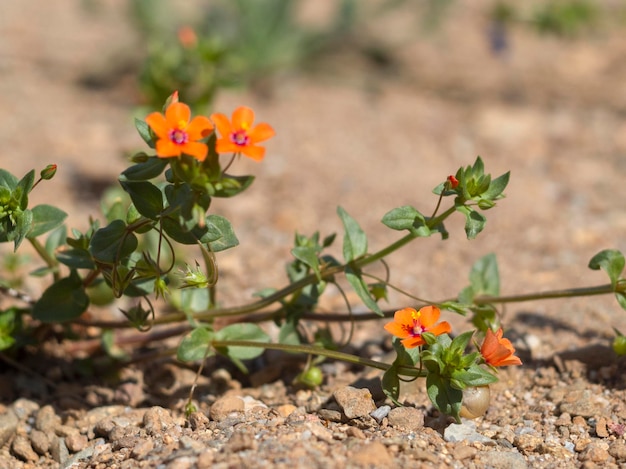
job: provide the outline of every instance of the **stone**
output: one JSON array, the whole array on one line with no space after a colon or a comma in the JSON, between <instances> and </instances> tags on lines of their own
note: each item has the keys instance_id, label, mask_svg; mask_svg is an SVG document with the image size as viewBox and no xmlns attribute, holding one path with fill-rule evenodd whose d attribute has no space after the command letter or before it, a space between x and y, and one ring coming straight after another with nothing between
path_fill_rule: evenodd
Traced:
<instances>
[{"instance_id":1,"label":"stone","mask_svg":"<svg viewBox=\"0 0 626 469\"><path fill-rule=\"evenodd\" d=\"M154 435L174 425L173 419L169 411L159 406L154 406L145 411L142 421L143 425L148 434Z\"/></svg>"},{"instance_id":2,"label":"stone","mask_svg":"<svg viewBox=\"0 0 626 469\"><path fill-rule=\"evenodd\" d=\"M39 454L44 456L49 450L50 446L50 442L48 436L43 432L34 428L29 435L31 443L32 448Z\"/></svg>"},{"instance_id":3,"label":"stone","mask_svg":"<svg viewBox=\"0 0 626 469\"><path fill-rule=\"evenodd\" d=\"M11 450L12 454L18 458L23 461L29 462L33 462L38 459L38 455L33 449L29 440L25 436L19 435L15 437L11 446Z\"/></svg>"},{"instance_id":4,"label":"stone","mask_svg":"<svg viewBox=\"0 0 626 469\"><path fill-rule=\"evenodd\" d=\"M140 460L144 459L154 448L154 444L153 440L138 438L135 443L135 444L132 448L131 453L131 457L135 459Z\"/></svg>"},{"instance_id":5,"label":"stone","mask_svg":"<svg viewBox=\"0 0 626 469\"><path fill-rule=\"evenodd\" d=\"M56 429L61 423L61 419L56 413L53 407L49 405L47 405L41 408L40 408L36 415L35 424L35 428L48 434L54 433Z\"/></svg>"},{"instance_id":6,"label":"stone","mask_svg":"<svg viewBox=\"0 0 626 469\"><path fill-rule=\"evenodd\" d=\"M488 467L492 469L527 469L528 465L523 457L520 453L511 451L480 451L477 455L474 461L478 467Z\"/></svg>"},{"instance_id":7,"label":"stone","mask_svg":"<svg viewBox=\"0 0 626 469\"><path fill-rule=\"evenodd\" d=\"M2 447L13 435L16 431L18 426L19 421L17 416L15 412L10 407L6 412L0 415L0 447Z\"/></svg>"},{"instance_id":8,"label":"stone","mask_svg":"<svg viewBox=\"0 0 626 469\"><path fill-rule=\"evenodd\" d=\"M369 389L360 389L348 386L339 389L334 392L333 395L338 404L348 419L355 419L360 417L369 416L370 413L376 409L376 407Z\"/></svg>"},{"instance_id":9,"label":"stone","mask_svg":"<svg viewBox=\"0 0 626 469\"><path fill-rule=\"evenodd\" d=\"M389 468L394 467L393 459L385 445L377 441L374 441L366 443L361 443L352 447L352 456L350 457L351 467L378 468Z\"/></svg>"},{"instance_id":10,"label":"stone","mask_svg":"<svg viewBox=\"0 0 626 469\"><path fill-rule=\"evenodd\" d=\"M239 412L243 413L245 408L245 403L239 396L225 396L216 400L210 409L210 418L215 421L220 422L226 419L230 414Z\"/></svg>"},{"instance_id":11,"label":"stone","mask_svg":"<svg viewBox=\"0 0 626 469\"><path fill-rule=\"evenodd\" d=\"M481 434L476 431L476 425L473 421L463 420L461 424L450 424L444 431L444 440L450 442L459 442L463 441L470 442L477 442L487 444L494 444L495 442L491 439Z\"/></svg>"},{"instance_id":12,"label":"stone","mask_svg":"<svg viewBox=\"0 0 626 469\"><path fill-rule=\"evenodd\" d=\"M424 412L413 407L398 407L391 410L388 415L388 423L393 427L405 429L409 431L416 431L424 427Z\"/></svg>"}]
</instances>

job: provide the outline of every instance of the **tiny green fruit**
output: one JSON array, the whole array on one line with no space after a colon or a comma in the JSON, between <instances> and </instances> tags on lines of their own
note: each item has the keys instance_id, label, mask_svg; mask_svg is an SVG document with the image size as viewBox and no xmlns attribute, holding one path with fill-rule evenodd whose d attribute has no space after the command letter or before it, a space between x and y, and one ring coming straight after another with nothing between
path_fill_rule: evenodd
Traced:
<instances>
[{"instance_id":1,"label":"tiny green fruit","mask_svg":"<svg viewBox=\"0 0 626 469\"><path fill-rule=\"evenodd\" d=\"M322 384L323 380L323 375L322 371L319 367L315 366L311 366L304 371L296 378L296 382L300 383L310 388L314 388Z\"/></svg>"},{"instance_id":2,"label":"tiny green fruit","mask_svg":"<svg viewBox=\"0 0 626 469\"><path fill-rule=\"evenodd\" d=\"M612 347L616 354L620 356L625 355L626 355L626 336L620 334L615 337L613 341Z\"/></svg>"}]
</instances>

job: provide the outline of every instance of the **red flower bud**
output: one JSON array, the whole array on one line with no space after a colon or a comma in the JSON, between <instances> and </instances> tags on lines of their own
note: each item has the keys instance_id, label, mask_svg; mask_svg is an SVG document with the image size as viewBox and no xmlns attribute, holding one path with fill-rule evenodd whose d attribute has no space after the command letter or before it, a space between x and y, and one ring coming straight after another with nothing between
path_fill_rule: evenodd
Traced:
<instances>
[{"instance_id":1,"label":"red flower bud","mask_svg":"<svg viewBox=\"0 0 626 469\"><path fill-rule=\"evenodd\" d=\"M49 180L53 178L56 173L57 169L57 165L56 164L52 164L45 167L40 173L40 175L41 179L45 180Z\"/></svg>"},{"instance_id":2,"label":"red flower bud","mask_svg":"<svg viewBox=\"0 0 626 469\"><path fill-rule=\"evenodd\" d=\"M447 181L449 185L452 189L456 188L459 184L459 180L453 175L449 175L451 176L448 176Z\"/></svg>"}]
</instances>

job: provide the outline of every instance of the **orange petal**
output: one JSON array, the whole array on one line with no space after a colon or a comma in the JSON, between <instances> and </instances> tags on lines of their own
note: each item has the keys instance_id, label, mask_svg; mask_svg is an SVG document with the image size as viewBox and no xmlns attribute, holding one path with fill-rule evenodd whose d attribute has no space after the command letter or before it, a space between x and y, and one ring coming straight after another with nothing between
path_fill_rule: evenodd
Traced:
<instances>
[{"instance_id":1,"label":"orange petal","mask_svg":"<svg viewBox=\"0 0 626 469\"><path fill-rule=\"evenodd\" d=\"M251 128L254 121L254 111L248 107L242 106L234 110L232 117L233 129L241 129L248 130Z\"/></svg>"},{"instance_id":2,"label":"orange petal","mask_svg":"<svg viewBox=\"0 0 626 469\"><path fill-rule=\"evenodd\" d=\"M181 146L181 150L183 154L184 153L197 159L203 162L207 155L208 150L208 146L206 144L198 142L189 142Z\"/></svg>"},{"instance_id":3,"label":"orange petal","mask_svg":"<svg viewBox=\"0 0 626 469\"><path fill-rule=\"evenodd\" d=\"M442 334L451 332L451 327L449 323L445 321L443 321L435 326L427 329L427 332L429 332L437 336Z\"/></svg>"},{"instance_id":4,"label":"orange petal","mask_svg":"<svg viewBox=\"0 0 626 469\"><path fill-rule=\"evenodd\" d=\"M232 127L230 122L228 118L223 114L219 113L215 113L210 116L210 118L213 122L217 128L221 136L227 138L229 137L232 131Z\"/></svg>"},{"instance_id":5,"label":"orange petal","mask_svg":"<svg viewBox=\"0 0 626 469\"><path fill-rule=\"evenodd\" d=\"M405 328L400 324L394 321L395 322L390 322L385 325L384 328L385 330L395 336L400 338L404 338L409 336L409 334L406 328Z\"/></svg>"},{"instance_id":6,"label":"orange petal","mask_svg":"<svg viewBox=\"0 0 626 469\"><path fill-rule=\"evenodd\" d=\"M158 112L154 112L146 116L145 121L153 131L159 138L168 139L169 127L166 120L164 115Z\"/></svg>"},{"instance_id":7,"label":"orange petal","mask_svg":"<svg viewBox=\"0 0 626 469\"><path fill-rule=\"evenodd\" d=\"M166 110L165 117L169 125L172 127L178 128L181 121L186 125L190 122L191 113L190 108L185 104L180 102L176 102L171 104Z\"/></svg>"},{"instance_id":8,"label":"orange petal","mask_svg":"<svg viewBox=\"0 0 626 469\"><path fill-rule=\"evenodd\" d=\"M241 151L243 154L258 162L263 159L266 151L264 147L249 145L244 147Z\"/></svg>"},{"instance_id":9,"label":"orange petal","mask_svg":"<svg viewBox=\"0 0 626 469\"><path fill-rule=\"evenodd\" d=\"M248 132L248 136L253 143L261 142L269 139L275 135L274 129L268 124L264 123L260 123L260 124L256 126Z\"/></svg>"},{"instance_id":10,"label":"orange petal","mask_svg":"<svg viewBox=\"0 0 626 469\"><path fill-rule=\"evenodd\" d=\"M218 154L225 153L237 153L241 151L241 148L228 140L229 139L223 138L225 139L218 139L216 143L216 151Z\"/></svg>"},{"instance_id":11,"label":"orange petal","mask_svg":"<svg viewBox=\"0 0 626 469\"><path fill-rule=\"evenodd\" d=\"M421 308L420 308L419 312L420 316L419 321L422 326L427 329L431 326L437 322L440 316L440 311L438 307L434 306L426 306Z\"/></svg>"},{"instance_id":12,"label":"orange petal","mask_svg":"<svg viewBox=\"0 0 626 469\"><path fill-rule=\"evenodd\" d=\"M181 151L180 146L175 144L168 139L161 139L156 142L156 148L157 156L163 158L172 157L181 155Z\"/></svg>"},{"instance_id":13,"label":"orange petal","mask_svg":"<svg viewBox=\"0 0 626 469\"><path fill-rule=\"evenodd\" d=\"M414 322L414 316L418 312L413 308L405 308L400 310L399 310L394 313L394 320L395 322L408 327L413 328Z\"/></svg>"},{"instance_id":14,"label":"orange petal","mask_svg":"<svg viewBox=\"0 0 626 469\"><path fill-rule=\"evenodd\" d=\"M421 336L416 336L418 337L411 337L401 340L402 345L406 348L412 348L423 345L426 343Z\"/></svg>"},{"instance_id":15,"label":"orange petal","mask_svg":"<svg viewBox=\"0 0 626 469\"><path fill-rule=\"evenodd\" d=\"M190 140L199 140L209 135L213 129L213 124L207 117L203 116L195 116L191 121L186 129L185 129L188 134Z\"/></svg>"}]
</instances>

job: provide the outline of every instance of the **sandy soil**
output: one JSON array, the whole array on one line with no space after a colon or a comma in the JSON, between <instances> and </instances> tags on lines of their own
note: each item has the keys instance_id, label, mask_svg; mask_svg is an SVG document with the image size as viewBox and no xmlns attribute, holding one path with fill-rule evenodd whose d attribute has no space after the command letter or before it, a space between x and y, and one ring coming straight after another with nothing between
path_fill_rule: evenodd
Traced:
<instances>
[{"instance_id":1,"label":"sandy soil","mask_svg":"<svg viewBox=\"0 0 626 469\"><path fill-rule=\"evenodd\" d=\"M244 92L223 92L214 108L227 113L240 104L252 106L261 120L271 123L279 135L267 144L268 155L261 165L241 160L234 172L257 175L254 186L242 197L214 203L214 211L230 218L242 245L218 257L222 274L220 298L224 304L244 304L258 288L284 285L284 269L294 232L341 232L335 209L340 204L368 231L372 251L398 238L379 222L390 208L410 204L428 213L437 201L430 191L461 165L469 165L480 154L492 175L512 171L507 196L488 215L487 229L474 241L465 240L460 219L449 223L450 240L422 239L389 258L395 284L421 297L437 300L454 296L466 285L470 266L486 253L497 253L504 295L607 283L603 274L587 269L588 260L602 248L626 249L626 213L623 209L626 148L626 43L624 30L605 29L583 39L566 40L539 36L524 29L512 29L508 53L494 56L487 44L486 0L452 9L441 29L430 36L418 34L397 49L399 68L381 73L356 60L329 64L328 73L284 78L269 101ZM127 72L108 77L105 87L85 86L85 77L101 74L134 56L127 51L141 46L119 1L96 3L97 10L88 11L77 2L59 5L39 0L0 4L0 133L2 167L18 175L53 162L59 165L58 177L33 192L34 203L53 202L70 213L69 225L85 229L87 216L97 210L91 187L113 181L126 164L123 155L142 148L131 121L140 99ZM559 397L547 393L554 386L605 396L614 410L623 398L622 364L608 349L613 326L626 332L626 315L609 296L517 304L506 307L504 324L527 360L524 367L505 374L504 384L495 387L500 394L485 425L516 425L509 419L512 401L521 413L546 398L558 409L536 414L540 439L573 440L545 424L547 416L561 417ZM572 459L556 457L539 444L529 449L517 441L510 450L521 454L528 467L569 467L596 463L583 450L572 450ZM602 438L592 431L600 415L584 415L591 443L603 448L624 438L615 432ZM388 28L390 41L401 38L398 26L407 18L391 16L377 27ZM359 336L383 341L380 325L369 325ZM331 292L325 306L327 310L343 309L339 295ZM2 405L9 407L24 389L5 391ZM602 416L617 425L626 424L626 416L616 411ZM419 460L426 466L454 465L454 460ZM133 406L140 408L151 402L148 390ZM0 364L5 381L12 378L12 366ZM404 307L402 298L392 294L389 307ZM613 464L626 464L615 450L609 457ZM390 451L396 463L407 454ZM344 445L341 440L330 438L329 447ZM15 462L16 467L34 467L32 462ZM447 318L461 327L463 318ZM94 461L77 467L98 467Z\"/></svg>"}]
</instances>

